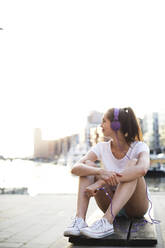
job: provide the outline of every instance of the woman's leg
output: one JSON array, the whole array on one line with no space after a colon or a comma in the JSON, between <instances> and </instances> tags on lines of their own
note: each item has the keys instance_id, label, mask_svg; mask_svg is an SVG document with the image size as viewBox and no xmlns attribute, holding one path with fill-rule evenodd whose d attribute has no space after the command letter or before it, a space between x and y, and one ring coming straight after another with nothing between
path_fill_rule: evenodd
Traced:
<instances>
[{"instance_id":1,"label":"woman's leg","mask_svg":"<svg viewBox=\"0 0 165 248\"><path fill-rule=\"evenodd\" d=\"M142 177L138 179L137 183L136 188L132 196L128 201L124 207L128 216L133 217L139 217L144 216L148 209L149 203L146 190L146 183L144 177Z\"/></svg>"},{"instance_id":2,"label":"woman's leg","mask_svg":"<svg viewBox=\"0 0 165 248\"><path fill-rule=\"evenodd\" d=\"M129 182L121 183L117 186L115 193L111 191L109 186L106 187L106 190L109 194L112 200L112 202L111 201L107 196L104 191L98 192L95 198L97 203L101 210L105 213L104 217L105 217L111 222L109 223L113 223L114 218L123 207L124 207L127 215L131 217L139 217L143 216L146 212L148 208L148 204L149 204L146 191L146 185L144 177L142 177L135 180ZM127 167L132 166L136 166L137 159L130 161L130 162ZM110 203L112 203L112 207L111 207Z\"/></svg>"},{"instance_id":3,"label":"woman's leg","mask_svg":"<svg viewBox=\"0 0 165 248\"><path fill-rule=\"evenodd\" d=\"M119 184L116 190L112 200L112 214L111 211L110 205L106 212L104 216L108 219L110 223L113 223L114 218L120 210L124 207L127 215L131 217L139 217L143 216L146 212L148 208L148 201L146 193L146 186L144 178L142 178L144 177L137 179L130 182L122 183Z\"/></svg>"},{"instance_id":4,"label":"woman's leg","mask_svg":"<svg viewBox=\"0 0 165 248\"><path fill-rule=\"evenodd\" d=\"M77 209L76 216L83 218L85 220L88 207L89 203L90 197L88 197L85 191L87 186L88 186L94 183L94 176L80 176L79 179L78 197L77 200Z\"/></svg>"},{"instance_id":5,"label":"woman's leg","mask_svg":"<svg viewBox=\"0 0 165 248\"><path fill-rule=\"evenodd\" d=\"M95 198L97 204L100 209L105 213L107 210L111 202L111 199L108 197L111 196L109 197L113 198L114 192L111 190L109 185L106 185L104 186L105 190L104 192L104 190L99 190L96 195ZM109 194L109 196L106 195L105 192L105 191Z\"/></svg>"}]
</instances>

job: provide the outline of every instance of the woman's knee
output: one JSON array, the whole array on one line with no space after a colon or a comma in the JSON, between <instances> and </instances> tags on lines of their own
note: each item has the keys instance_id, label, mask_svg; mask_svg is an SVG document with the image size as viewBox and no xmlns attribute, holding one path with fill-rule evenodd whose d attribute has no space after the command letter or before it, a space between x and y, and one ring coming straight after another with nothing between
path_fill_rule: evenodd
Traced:
<instances>
[{"instance_id":1,"label":"woman's knee","mask_svg":"<svg viewBox=\"0 0 165 248\"><path fill-rule=\"evenodd\" d=\"M83 184L84 186L84 184L87 185L93 184L95 180L94 176L79 176L79 184Z\"/></svg>"}]
</instances>

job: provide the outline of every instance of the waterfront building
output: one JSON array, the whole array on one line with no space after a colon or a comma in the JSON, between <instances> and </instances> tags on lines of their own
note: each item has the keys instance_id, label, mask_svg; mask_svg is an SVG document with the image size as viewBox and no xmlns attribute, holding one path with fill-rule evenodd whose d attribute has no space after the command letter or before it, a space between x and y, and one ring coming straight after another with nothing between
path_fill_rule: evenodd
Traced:
<instances>
[{"instance_id":1,"label":"waterfront building","mask_svg":"<svg viewBox=\"0 0 165 248\"><path fill-rule=\"evenodd\" d=\"M162 152L165 152L165 109L161 109L163 110L160 110L159 117L159 137L160 147Z\"/></svg>"},{"instance_id":2,"label":"waterfront building","mask_svg":"<svg viewBox=\"0 0 165 248\"><path fill-rule=\"evenodd\" d=\"M105 140L100 126L102 121L103 113L96 111L91 111L88 116L85 127L79 131L79 133L53 140L49 140L44 138L42 134L42 129L38 128L35 129L34 138L34 157L48 158L53 159L57 159L61 158L61 160L68 157L70 158L73 157L79 158L86 154L90 148L92 146L101 141ZM157 154L165 151L165 111L158 111L160 112L148 113L146 114L143 119L138 119L142 130L143 136L144 141L147 143L150 148L151 153Z\"/></svg>"},{"instance_id":3,"label":"waterfront building","mask_svg":"<svg viewBox=\"0 0 165 248\"><path fill-rule=\"evenodd\" d=\"M165 151L165 109L163 110L159 110L158 112L148 113L144 116L142 123L142 128L144 140L149 146L151 151L151 153L156 153L154 154L160 153Z\"/></svg>"},{"instance_id":4,"label":"waterfront building","mask_svg":"<svg viewBox=\"0 0 165 248\"><path fill-rule=\"evenodd\" d=\"M34 133L34 158L56 159L58 159L61 157L66 157L68 153L72 146L73 151L79 142L79 136L78 134L74 134L70 136L63 137L59 139L55 140L44 139L42 135L42 129L40 128L35 128Z\"/></svg>"},{"instance_id":5,"label":"waterfront building","mask_svg":"<svg viewBox=\"0 0 165 248\"><path fill-rule=\"evenodd\" d=\"M93 111L91 112L90 112L87 118L86 133L86 137L87 149L88 149L92 146L100 141L101 134L102 132L101 133L101 129L100 127L103 115L103 113L97 111Z\"/></svg>"},{"instance_id":6,"label":"waterfront building","mask_svg":"<svg viewBox=\"0 0 165 248\"><path fill-rule=\"evenodd\" d=\"M81 157L86 154L89 149L93 144L93 139L95 139L95 144L96 142L97 144L99 135L98 134L99 127L101 123L102 116L103 114L97 111L94 111L90 112L87 118L87 122L85 127L79 131L79 133L53 140L47 139L43 136L43 133L41 128L35 128L34 135L34 157L53 159L57 159L63 161L75 157L75 160ZM96 128L95 132L95 136L93 136L93 129L91 128Z\"/></svg>"}]
</instances>

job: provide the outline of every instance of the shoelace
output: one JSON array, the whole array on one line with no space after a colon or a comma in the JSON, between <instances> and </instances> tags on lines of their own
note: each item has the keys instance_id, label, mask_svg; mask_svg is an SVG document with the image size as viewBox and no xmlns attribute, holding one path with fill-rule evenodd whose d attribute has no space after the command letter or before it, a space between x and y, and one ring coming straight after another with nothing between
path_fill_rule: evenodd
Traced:
<instances>
[{"instance_id":1,"label":"shoelace","mask_svg":"<svg viewBox=\"0 0 165 248\"><path fill-rule=\"evenodd\" d=\"M80 224L81 220L77 218L72 218L72 222L70 226L71 227L75 227L76 224ZM79 230L78 226L77 227Z\"/></svg>"},{"instance_id":2,"label":"shoelace","mask_svg":"<svg viewBox=\"0 0 165 248\"><path fill-rule=\"evenodd\" d=\"M92 225L91 229L95 229L96 230L101 229L101 233L102 232L106 231L107 228L105 228L106 224L107 224L105 220L106 219L101 219L97 221Z\"/></svg>"},{"instance_id":3,"label":"shoelace","mask_svg":"<svg viewBox=\"0 0 165 248\"><path fill-rule=\"evenodd\" d=\"M96 230L102 226L104 224L100 221L102 220L97 220L96 223L95 221L91 227L91 229L96 229Z\"/></svg>"}]
</instances>

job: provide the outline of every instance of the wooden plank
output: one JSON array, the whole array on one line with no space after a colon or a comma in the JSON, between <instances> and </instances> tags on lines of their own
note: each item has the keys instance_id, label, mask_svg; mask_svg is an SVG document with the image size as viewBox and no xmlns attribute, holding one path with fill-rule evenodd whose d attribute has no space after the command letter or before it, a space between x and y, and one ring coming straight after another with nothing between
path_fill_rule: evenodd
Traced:
<instances>
[{"instance_id":1,"label":"wooden plank","mask_svg":"<svg viewBox=\"0 0 165 248\"><path fill-rule=\"evenodd\" d=\"M127 219L124 217L118 217L117 219L116 217L116 222L114 224L114 228L115 232L112 234L104 238L100 239L93 239L82 236L76 237L71 237L69 238L69 242L73 243L75 245L101 246L123 246L127 245L127 237L131 221Z\"/></svg>"},{"instance_id":2,"label":"wooden plank","mask_svg":"<svg viewBox=\"0 0 165 248\"><path fill-rule=\"evenodd\" d=\"M115 232L111 235L107 237L100 239L91 239L83 236L75 237L71 237L69 238L69 242L73 243L74 245L81 246L109 246L114 247L127 246L132 247L137 246L142 247L149 246L153 246L157 244L157 238L155 224L153 224L149 223L151 220L149 216L149 213L147 213L144 218L138 219L131 219L133 220L128 219L123 216L119 217L116 218L116 222L114 222L114 230ZM87 223L90 225L95 221L103 216L101 211L96 211L91 218L88 219ZM150 216L154 219L153 211L153 207L150 213ZM145 221L143 220L148 220L148 223L143 222Z\"/></svg>"},{"instance_id":3,"label":"wooden plank","mask_svg":"<svg viewBox=\"0 0 165 248\"><path fill-rule=\"evenodd\" d=\"M145 217L144 219L134 219L131 226L130 233L128 241L128 245L135 246L153 246L157 244L157 240L156 233L155 224L152 224L148 222L146 224L144 221Z\"/></svg>"},{"instance_id":4,"label":"wooden plank","mask_svg":"<svg viewBox=\"0 0 165 248\"><path fill-rule=\"evenodd\" d=\"M154 213L153 206L151 209L150 207L148 211L145 215L144 218L138 219L134 219L133 218L131 227L130 232L128 239L128 244L134 246L153 246L157 244L157 240L156 229L155 224L152 224L152 222L151 218L154 219ZM144 221L146 220L147 222Z\"/></svg>"}]
</instances>

